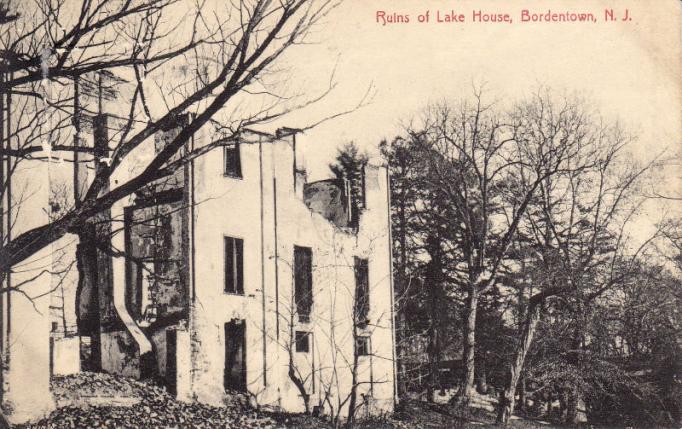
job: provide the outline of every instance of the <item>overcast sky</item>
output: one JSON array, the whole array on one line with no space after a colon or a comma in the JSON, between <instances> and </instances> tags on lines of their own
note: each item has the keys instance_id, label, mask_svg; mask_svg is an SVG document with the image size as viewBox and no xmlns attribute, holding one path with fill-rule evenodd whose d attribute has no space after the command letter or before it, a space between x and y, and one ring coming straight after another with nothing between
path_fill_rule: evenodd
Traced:
<instances>
[{"instance_id":1,"label":"overcast sky","mask_svg":"<svg viewBox=\"0 0 682 429\"><path fill-rule=\"evenodd\" d=\"M289 52L287 56L290 89L313 93L324 88L336 63L336 90L319 104L286 119L289 126L301 126L316 118L353 107L371 84L375 88L372 103L346 116L326 123L300 137L300 149L313 179L329 175L326 166L340 144L352 140L371 151L381 139L395 136L401 121L408 120L431 100L448 99L456 100L471 94L472 83L486 82L487 93L504 102L526 94L541 84L560 91L577 92L586 97L608 118L620 120L630 130L639 135L638 147L633 149L637 157L645 158L667 147L680 147L681 101L680 71L680 2L676 0L546 1L482 1L348 0L334 10L312 38L317 44L303 46ZM519 23L522 8L537 13L592 12L597 23ZM499 24L471 23L474 10L492 13L509 13L514 22ZM376 10L410 15L410 24L382 24L376 22ZM435 12L448 13L453 10L465 15L466 23L435 23ZM604 22L604 9L612 9L619 18L628 8L632 21ZM416 16L430 9L430 24L418 24Z\"/></svg>"}]
</instances>

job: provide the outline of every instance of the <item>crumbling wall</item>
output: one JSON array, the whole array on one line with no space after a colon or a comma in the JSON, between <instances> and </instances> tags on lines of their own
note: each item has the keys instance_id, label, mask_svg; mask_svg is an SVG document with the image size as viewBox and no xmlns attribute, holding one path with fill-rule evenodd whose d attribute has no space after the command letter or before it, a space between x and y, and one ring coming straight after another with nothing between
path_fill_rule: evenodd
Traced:
<instances>
[{"instance_id":1,"label":"crumbling wall","mask_svg":"<svg viewBox=\"0 0 682 429\"><path fill-rule=\"evenodd\" d=\"M174 355L169 355L168 359L174 359L173 365L176 373L170 375L174 377L175 390L175 394L178 400L188 402L193 399L191 385L191 367L192 369L190 336L187 327L174 327L169 329L175 332L175 340L176 346ZM169 374L166 375L167 379Z\"/></svg>"},{"instance_id":2,"label":"crumbling wall","mask_svg":"<svg viewBox=\"0 0 682 429\"><path fill-rule=\"evenodd\" d=\"M117 330L115 331L102 332L100 337L101 345L101 369L105 372L135 378L140 378L141 370L139 350L136 343L130 334L125 330Z\"/></svg>"},{"instance_id":3,"label":"crumbling wall","mask_svg":"<svg viewBox=\"0 0 682 429\"><path fill-rule=\"evenodd\" d=\"M155 311L154 319L147 322L152 323L160 319L175 319L186 316L188 301L187 286L184 282L186 266L184 259L182 236L183 221L182 216L184 209L182 200L166 203L130 208L126 217L128 279L126 287L126 300L133 315L138 321L144 319L151 308ZM141 290L143 283L148 287L145 291Z\"/></svg>"},{"instance_id":4,"label":"crumbling wall","mask_svg":"<svg viewBox=\"0 0 682 429\"><path fill-rule=\"evenodd\" d=\"M351 370L348 359L352 360L354 347L352 318L355 284L354 257L368 259L370 291L370 326L364 334L371 335L373 357L361 356L358 371L358 402L364 401L362 395L373 395L365 412L375 413L393 408L393 384L390 237L385 169L375 169L367 174L367 204L360 217L358 226L349 229L343 186L335 179L305 184L302 197L295 194L291 147L284 143L241 145L243 179L223 177L222 155L217 151L195 161L194 191L200 204L195 207L194 252L195 256L196 294L189 327L192 355L192 392L199 401L218 405L227 400L223 386L225 355L223 325L234 318L246 320L247 364L247 389L260 406L277 406L291 412L303 412L303 402L300 393L288 374L290 350L310 397L310 408L318 405L324 396L324 383L335 401L349 394L351 387ZM313 305L310 322L301 322L295 313L293 276L294 245L312 248ZM224 240L225 236L243 239L244 295L225 293L225 257ZM296 352L291 340L290 320L295 320L293 330L313 333L310 353ZM336 329L332 340L331 325Z\"/></svg>"},{"instance_id":5,"label":"crumbling wall","mask_svg":"<svg viewBox=\"0 0 682 429\"><path fill-rule=\"evenodd\" d=\"M345 227L349 226L349 219L345 193L342 180L334 179L329 179L304 184L303 195L304 201L310 210L321 215L329 221L340 227Z\"/></svg>"},{"instance_id":6,"label":"crumbling wall","mask_svg":"<svg viewBox=\"0 0 682 429\"><path fill-rule=\"evenodd\" d=\"M53 358L52 365L52 375L70 375L80 372L80 337L76 336L72 336L70 337L53 337L51 340L52 353Z\"/></svg>"}]
</instances>

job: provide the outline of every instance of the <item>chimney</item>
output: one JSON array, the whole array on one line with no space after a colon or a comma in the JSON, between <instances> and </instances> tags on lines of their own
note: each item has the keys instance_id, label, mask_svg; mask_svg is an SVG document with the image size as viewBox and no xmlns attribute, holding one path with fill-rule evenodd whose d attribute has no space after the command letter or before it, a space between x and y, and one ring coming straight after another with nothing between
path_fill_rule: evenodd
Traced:
<instances>
[{"instance_id":1,"label":"chimney","mask_svg":"<svg viewBox=\"0 0 682 429\"><path fill-rule=\"evenodd\" d=\"M281 139L286 137L291 136L292 147L293 155L293 163L292 167L294 179L294 190L296 195L302 200L303 198L303 184L305 183L305 179L299 187L299 169L297 163L297 148L296 135L304 130L294 128L286 127L282 127L277 129L275 133L276 138ZM305 172L303 169L303 173L305 176Z\"/></svg>"},{"instance_id":2,"label":"chimney","mask_svg":"<svg viewBox=\"0 0 682 429\"><path fill-rule=\"evenodd\" d=\"M295 182L294 186L295 192L296 197L302 201L303 201L303 196L304 186L307 182L307 173L305 169L297 169L295 173Z\"/></svg>"}]
</instances>

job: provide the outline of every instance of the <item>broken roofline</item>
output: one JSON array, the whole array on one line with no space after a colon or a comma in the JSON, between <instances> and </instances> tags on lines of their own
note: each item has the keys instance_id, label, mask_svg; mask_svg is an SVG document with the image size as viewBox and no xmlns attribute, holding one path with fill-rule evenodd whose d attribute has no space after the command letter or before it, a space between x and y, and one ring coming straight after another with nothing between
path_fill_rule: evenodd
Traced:
<instances>
[{"instance_id":1,"label":"broken roofline","mask_svg":"<svg viewBox=\"0 0 682 429\"><path fill-rule=\"evenodd\" d=\"M276 130L274 134L268 132L257 130L250 128L244 128L238 131L239 137L229 136L222 137L214 141L213 143L231 143L233 144L237 142L242 143L261 143L263 138L267 139L267 141L284 141L284 138L303 132L303 129L285 127L281 127ZM249 135L258 139L248 140Z\"/></svg>"},{"instance_id":2,"label":"broken roofline","mask_svg":"<svg viewBox=\"0 0 682 429\"><path fill-rule=\"evenodd\" d=\"M102 97L110 101L115 99L116 95L121 94L122 90L127 90L132 91L135 85L131 80L125 79L107 70L97 72L87 73L78 77L83 95L94 98ZM256 143L259 141L249 141L242 138L246 135L252 135L272 141L282 140L287 137L303 132L303 129L287 127L281 127L276 130L274 134L249 128L237 129L238 138L236 139L232 136L221 137L213 143L228 143L237 141L247 143ZM177 115L176 120L171 120L165 127L161 127L162 131L180 126L186 126L187 124L178 125L182 122L181 117L186 117L194 113L186 110L184 112ZM126 121L130 119L113 112L99 112L117 121ZM105 92L99 94L97 90L104 90ZM92 112L93 116L97 115L97 112Z\"/></svg>"}]
</instances>

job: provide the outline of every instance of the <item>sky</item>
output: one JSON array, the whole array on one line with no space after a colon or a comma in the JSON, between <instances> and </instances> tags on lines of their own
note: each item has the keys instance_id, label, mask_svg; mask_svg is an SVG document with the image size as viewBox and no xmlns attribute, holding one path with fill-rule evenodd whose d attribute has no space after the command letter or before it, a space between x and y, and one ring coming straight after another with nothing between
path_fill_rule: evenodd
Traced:
<instances>
[{"instance_id":1,"label":"sky","mask_svg":"<svg viewBox=\"0 0 682 429\"><path fill-rule=\"evenodd\" d=\"M305 44L288 49L277 65L276 81L281 82L283 93L301 93L313 99L326 90L332 80L335 88L318 103L290 114L278 122L260 127L273 133L278 126L303 128L340 112L353 111L308 130L297 138L298 164L307 168L309 181L330 176L328 166L340 146L352 140L371 154L377 154L377 145L384 139L390 140L430 102L446 100L456 102L471 96L473 86L484 85L486 95L506 104L528 95L542 85L561 93L575 93L585 98L609 121L617 121L638 138L630 148L633 158L645 162L657 156L672 156L682 148L682 5L679 0L426 0L344 0L313 29ZM526 8L531 14L562 13L593 13L596 22L520 22L521 13ZM679 165L658 172L663 193L682 196L682 181ZM471 22L475 11L487 14L509 14L512 23ZM646 216L659 217L671 209L682 213L682 204L670 202L650 206ZM377 17L377 11L410 16L410 23L383 24ZM464 22L437 22L437 15L464 14ZM371 97L363 107L353 110L369 91ZM617 21L605 21L605 10L612 10ZM418 16L429 11L429 23L419 23ZM227 7L223 0L211 0L214 7ZM630 20L621 21L627 9Z\"/></svg>"},{"instance_id":2,"label":"sky","mask_svg":"<svg viewBox=\"0 0 682 429\"><path fill-rule=\"evenodd\" d=\"M354 108L370 87L373 95L369 104L345 116L328 121L299 137L299 155L313 180L328 176L327 165L341 144L352 140L373 154L380 140L392 137L429 102L444 100L456 101L471 95L473 85L485 84L486 93L505 104L528 94L542 84L559 92L576 93L586 98L609 120L617 120L639 138L632 148L633 156L645 160L666 149L670 154L680 147L682 98L681 73L681 2L676 0L540 1L347 0L329 14L311 37L311 43L291 49L283 60L288 67L287 84L289 89L315 95L327 88L332 74L336 87L322 102L291 115L284 121L288 126L302 127L323 117ZM558 12L593 13L597 22L522 23L520 19L522 8L534 13ZM486 13L509 13L513 23L473 23L472 16L476 10ZM376 20L376 11L409 15L410 23L384 25ZM465 15L465 23L437 23L436 12L442 16L453 11ZM679 173L666 173L666 179L678 189ZM618 21L604 21L604 9L613 9ZM418 23L417 16L429 10L430 23ZM621 21L626 8L632 20Z\"/></svg>"}]
</instances>

